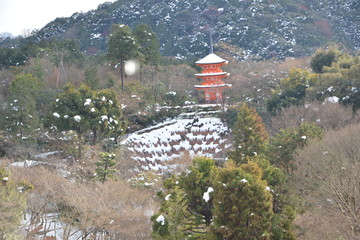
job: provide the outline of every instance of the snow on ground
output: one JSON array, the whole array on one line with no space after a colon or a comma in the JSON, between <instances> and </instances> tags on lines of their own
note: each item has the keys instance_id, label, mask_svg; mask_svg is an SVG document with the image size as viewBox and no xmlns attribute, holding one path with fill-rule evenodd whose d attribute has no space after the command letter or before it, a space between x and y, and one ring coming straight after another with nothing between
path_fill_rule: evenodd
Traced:
<instances>
[{"instance_id":1,"label":"snow on ground","mask_svg":"<svg viewBox=\"0 0 360 240\"><path fill-rule=\"evenodd\" d=\"M50 156L62 153L62 151L51 151L53 152L48 152L35 155L34 157L37 158L46 158Z\"/></svg>"},{"instance_id":2,"label":"snow on ground","mask_svg":"<svg viewBox=\"0 0 360 240\"><path fill-rule=\"evenodd\" d=\"M20 168L27 167L31 167L39 165L43 163L43 162L36 161L32 160L26 160L22 162L15 162L11 164L11 166L16 167L22 167Z\"/></svg>"},{"instance_id":3,"label":"snow on ground","mask_svg":"<svg viewBox=\"0 0 360 240\"><path fill-rule=\"evenodd\" d=\"M224 158L227 145L228 130L225 124L217 117L195 117L190 119L176 119L168 120L164 122L139 131L127 136L122 142L133 154L133 159L140 162L144 170L164 170L170 167L167 162L182 157L186 152L193 156L204 156L212 158Z\"/></svg>"},{"instance_id":4,"label":"snow on ground","mask_svg":"<svg viewBox=\"0 0 360 240\"><path fill-rule=\"evenodd\" d=\"M75 240L82 239L82 232L79 230L59 220L59 215L56 213L48 213L42 217L42 221L37 224L31 224L31 218L30 214L25 214L25 218L22 221L22 231L29 232L34 232L35 236L35 239L44 239L46 235L48 237L53 236L57 239L65 239L65 235L69 236L68 240ZM37 229L37 231L34 230Z\"/></svg>"}]
</instances>

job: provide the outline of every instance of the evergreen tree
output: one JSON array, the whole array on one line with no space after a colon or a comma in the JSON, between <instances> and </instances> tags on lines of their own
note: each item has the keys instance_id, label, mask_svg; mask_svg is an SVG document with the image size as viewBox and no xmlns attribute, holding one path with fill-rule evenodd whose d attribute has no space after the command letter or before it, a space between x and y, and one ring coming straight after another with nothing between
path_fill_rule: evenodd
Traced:
<instances>
[{"instance_id":1,"label":"evergreen tree","mask_svg":"<svg viewBox=\"0 0 360 240\"><path fill-rule=\"evenodd\" d=\"M152 31L149 25L143 24L139 24L134 31L134 35L140 46L140 50L144 57L144 63L147 64L154 65L158 65L160 60L161 55L160 54L160 46L158 38L156 33Z\"/></svg>"},{"instance_id":2,"label":"evergreen tree","mask_svg":"<svg viewBox=\"0 0 360 240\"><path fill-rule=\"evenodd\" d=\"M258 114L255 109L250 107L244 103L240 108L238 113L237 118L233 128L233 143L234 148L229 154L230 159L234 160L237 164L245 163L247 162L246 157L257 155L265 153L268 136L261 118Z\"/></svg>"},{"instance_id":3,"label":"evergreen tree","mask_svg":"<svg viewBox=\"0 0 360 240\"><path fill-rule=\"evenodd\" d=\"M31 136L34 129L40 126L39 120L37 116L34 112L36 112L36 108L34 99L30 98L26 100L21 98L19 99L16 97L12 97L2 106L0 111L1 117L1 127L3 131L11 134L15 134L21 139L27 139L27 134Z\"/></svg>"},{"instance_id":4,"label":"evergreen tree","mask_svg":"<svg viewBox=\"0 0 360 240\"><path fill-rule=\"evenodd\" d=\"M296 239L292 231L293 226L292 222L294 221L295 217L295 211L293 207L289 205L285 205L282 210L283 211L279 212L273 216L272 221L272 238L270 239L279 240L294 240Z\"/></svg>"},{"instance_id":5,"label":"evergreen tree","mask_svg":"<svg viewBox=\"0 0 360 240\"><path fill-rule=\"evenodd\" d=\"M263 173L263 180L264 180L273 188L277 188L281 189L283 186L286 180L286 176L282 170L272 165L265 155L256 155L258 156L247 157L246 162L255 162L262 169Z\"/></svg>"},{"instance_id":6,"label":"evergreen tree","mask_svg":"<svg viewBox=\"0 0 360 240\"><path fill-rule=\"evenodd\" d=\"M159 214L152 216L153 228L152 236L154 239L165 240L165 239L172 240L178 240L193 239L194 234L196 234L194 231L194 218L192 214L188 211L188 202L186 194L184 190L180 187L176 185L171 190L168 195L164 197Z\"/></svg>"},{"instance_id":7,"label":"evergreen tree","mask_svg":"<svg viewBox=\"0 0 360 240\"><path fill-rule=\"evenodd\" d=\"M308 89L307 93L311 98L322 101L337 101L347 106L351 106L354 112L360 108L360 93L358 90L360 87L360 60L359 56L352 56L348 54L340 52L339 50L333 49L336 53L336 60L333 61L330 66L323 66L322 73L318 75L319 80L316 85L309 89Z\"/></svg>"},{"instance_id":8,"label":"evergreen tree","mask_svg":"<svg viewBox=\"0 0 360 240\"><path fill-rule=\"evenodd\" d=\"M219 170L219 174L214 184L214 224L211 230L211 239L240 239L244 240L261 239L271 239L271 221L273 216L272 205L272 196L268 188L266 181L262 180L262 171L255 162L249 162L238 167L231 161L226 163L225 168Z\"/></svg>"},{"instance_id":9,"label":"evergreen tree","mask_svg":"<svg viewBox=\"0 0 360 240\"><path fill-rule=\"evenodd\" d=\"M285 78L281 80L279 85L272 94L271 98L267 102L267 107L268 111L272 114L276 114L281 108L285 108L294 105L298 105L302 103L306 95L306 91L309 87L314 85L317 80L317 74L310 74L307 70L296 68L290 70L288 78Z\"/></svg>"},{"instance_id":10,"label":"evergreen tree","mask_svg":"<svg viewBox=\"0 0 360 240\"><path fill-rule=\"evenodd\" d=\"M108 135L113 134L116 140L125 130L125 129L122 117L122 112L120 108L120 104L118 100L114 91L105 89L98 91L94 91L93 99L85 99L86 103L84 103L86 109L90 115L89 118L90 129L92 130L93 136L93 145L95 145L98 138L99 132Z\"/></svg>"},{"instance_id":11,"label":"evergreen tree","mask_svg":"<svg viewBox=\"0 0 360 240\"><path fill-rule=\"evenodd\" d=\"M286 176L281 169L275 167L270 164L268 153L268 139L267 134L260 118L254 110L251 111L245 104L239 112L237 120L234 125L233 136L234 146L247 146L245 149L241 148L236 149L230 153L230 158L235 160L238 165L245 163L249 166L255 167L252 164L256 164L262 172L262 174L255 174L262 177L260 178L267 183L266 189L273 194L273 216L270 221L271 223L271 234L273 234L277 240L285 239L289 240L293 236L291 227L292 225L293 218L286 213L290 212L284 210L293 208L287 204L283 195L284 189L284 184L286 180ZM256 149L256 155L251 151L245 151L248 149ZM251 170L248 166L247 170ZM242 165L243 168L246 165Z\"/></svg>"},{"instance_id":12,"label":"evergreen tree","mask_svg":"<svg viewBox=\"0 0 360 240\"><path fill-rule=\"evenodd\" d=\"M116 173L116 170L111 168L116 164L115 158L115 154L114 154L102 152L99 155L101 159L100 161L96 162L96 167L97 165L96 172L96 177L103 183L108 179L114 178L114 174Z\"/></svg>"},{"instance_id":13,"label":"evergreen tree","mask_svg":"<svg viewBox=\"0 0 360 240\"><path fill-rule=\"evenodd\" d=\"M286 129L280 129L279 133L275 134L277 135L271 139L271 143L269 149L268 155L272 163L280 167L289 172L294 170L293 160L295 151L302 148L309 143L312 139L318 139L322 138L323 134L323 130L321 128L309 123L304 122L297 128L294 127Z\"/></svg>"},{"instance_id":14,"label":"evergreen tree","mask_svg":"<svg viewBox=\"0 0 360 240\"><path fill-rule=\"evenodd\" d=\"M80 89L76 89L72 84L68 84L64 86L64 92L58 95L58 97L51 107L50 114L46 126L51 129L62 131L67 131L71 130L76 132L78 135L78 154L81 159L82 153L82 136L90 129L89 114L84 103L86 102L86 99L92 99L93 93L90 88L85 85L81 85Z\"/></svg>"},{"instance_id":15,"label":"evergreen tree","mask_svg":"<svg viewBox=\"0 0 360 240\"><path fill-rule=\"evenodd\" d=\"M322 49L318 49L314 54L311 59L310 65L312 69L315 73L323 73L323 69L325 66L330 67L334 61L336 61L337 56L339 55L339 51L333 48L326 50Z\"/></svg>"},{"instance_id":16,"label":"evergreen tree","mask_svg":"<svg viewBox=\"0 0 360 240\"><path fill-rule=\"evenodd\" d=\"M139 56L140 55L139 48L139 44L136 40L133 34L131 29L127 26L121 25L114 25L112 28L112 33L111 33L108 45L108 51L107 55L109 59L120 65L121 87L122 91L124 91L124 65L125 61Z\"/></svg>"},{"instance_id":17,"label":"evergreen tree","mask_svg":"<svg viewBox=\"0 0 360 240\"><path fill-rule=\"evenodd\" d=\"M78 134L79 142L78 146L79 150L79 157L81 157L82 139L83 134L90 130L93 131L94 142L95 144L99 131L105 134L109 134L116 132L117 137L122 131L122 114L114 92L108 90L96 91L91 90L87 85L82 85L77 90L73 85L69 84L64 87L64 92L60 94L51 108L51 113L46 124L47 127L61 131L66 131L73 130Z\"/></svg>"},{"instance_id":18,"label":"evergreen tree","mask_svg":"<svg viewBox=\"0 0 360 240\"><path fill-rule=\"evenodd\" d=\"M153 217L153 221L162 214L167 220L163 225L154 222L154 234L157 235L166 236L166 238L155 238L157 239L199 239L204 235L212 221L213 200L212 195L212 187L214 179L217 174L217 168L213 159L202 157L197 157L193 159L193 164L189 167L189 171L180 175L174 175L164 181L164 186L168 195L161 194L161 196L164 200L161 205L160 213ZM175 238L176 234L179 237Z\"/></svg>"},{"instance_id":19,"label":"evergreen tree","mask_svg":"<svg viewBox=\"0 0 360 240\"><path fill-rule=\"evenodd\" d=\"M204 194L209 191L208 190L212 188L213 181L217 174L217 168L213 159L202 157L197 157L193 159L193 164L188 168L190 172L181 174L180 179L180 186L184 189L187 194L188 198L188 207L191 212L196 216L200 217L200 222L205 222L205 226L209 226L212 220L212 216L213 200L211 196L204 198Z\"/></svg>"},{"instance_id":20,"label":"evergreen tree","mask_svg":"<svg viewBox=\"0 0 360 240\"><path fill-rule=\"evenodd\" d=\"M36 104L36 99L39 95L43 88L43 84L39 81L31 74L20 74L15 76L15 79L11 82L10 89L10 96L6 103L2 106L1 111L1 118L2 126L4 131L17 134L22 140L25 134L32 134L34 129L40 126L40 122L37 114L33 114L37 111Z\"/></svg>"},{"instance_id":21,"label":"evergreen tree","mask_svg":"<svg viewBox=\"0 0 360 240\"><path fill-rule=\"evenodd\" d=\"M86 69L85 70L84 77L85 75L85 82L92 90L97 89L100 80L99 77L97 75L97 70L96 66L91 66Z\"/></svg>"}]
</instances>

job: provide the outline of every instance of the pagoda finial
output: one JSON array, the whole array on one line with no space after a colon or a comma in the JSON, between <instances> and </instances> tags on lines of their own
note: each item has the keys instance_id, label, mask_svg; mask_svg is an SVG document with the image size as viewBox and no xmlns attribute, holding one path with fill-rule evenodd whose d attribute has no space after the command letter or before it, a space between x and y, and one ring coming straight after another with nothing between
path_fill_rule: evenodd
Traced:
<instances>
[{"instance_id":1,"label":"pagoda finial","mask_svg":"<svg viewBox=\"0 0 360 240\"><path fill-rule=\"evenodd\" d=\"M213 51L213 45L212 32L212 28L210 31L210 52L212 55Z\"/></svg>"}]
</instances>

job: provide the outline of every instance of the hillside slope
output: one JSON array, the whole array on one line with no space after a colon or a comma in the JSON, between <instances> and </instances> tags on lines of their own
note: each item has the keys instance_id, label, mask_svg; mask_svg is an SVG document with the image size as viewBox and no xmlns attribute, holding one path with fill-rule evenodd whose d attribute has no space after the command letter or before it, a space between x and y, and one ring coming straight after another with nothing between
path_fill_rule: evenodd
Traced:
<instances>
[{"instance_id":1,"label":"hillside slope","mask_svg":"<svg viewBox=\"0 0 360 240\"><path fill-rule=\"evenodd\" d=\"M173 165L173 160L184 157L185 153L191 156L204 156L216 159L224 159L227 151L231 145L228 139L229 131L225 124L218 118L214 116L195 116L191 115L191 117L182 115L182 117L168 120L153 126L138 131L125 137L122 143L132 152L132 158L146 170L158 170L162 171L167 169Z\"/></svg>"},{"instance_id":2,"label":"hillside slope","mask_svg":"<svg viewBox=\"0 0 360 240\"><path fill-rule=\"evenodd\" d=\"M90 53L105 51L110 28L112 24L124 24L134 27L140 23L147 23L158 34L161 44L162 53L167 56L176 56L180 58L188 58L193 55L198 56L209 51L209 31L213 29L215 43L223 42L235 46L235 52L241 57L245 57L251 54L264 58L294 56L299 56L311 53L316 48L329 41L340 42L352 49L360 49L360 3L356 0L253 0L236 1L232 0L167 0L163 1L151 0L119 0L113 3L104 3L95 10L85 13L75 13L69 18L59 18L49 23L32 37L37 40L53 37L79 39L82 49Z\"/></svg>"}]
</instances>

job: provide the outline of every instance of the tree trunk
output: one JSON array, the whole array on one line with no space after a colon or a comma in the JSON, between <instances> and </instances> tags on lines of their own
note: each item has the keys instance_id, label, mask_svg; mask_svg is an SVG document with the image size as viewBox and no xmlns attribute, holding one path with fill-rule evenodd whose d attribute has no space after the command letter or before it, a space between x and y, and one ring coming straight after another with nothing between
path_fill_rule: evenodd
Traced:
<instances>
[{"instance_id":1,"label":"tree trunk","mask_svg":"<svg viewBox=\"0 0 360 240\"><path fill-rule=\"evenodd\" d=\"M97 129L95 128L93 128L93 145L96 145L97 137Z\"/></svg>"},{"instance_id":2,"label":"tree trunk","mask_svg":"<svg viewBox=\"0 0 360 240\"><path fill-rule=\"evenodd\" d=\"M78 138L78 156L80 160L82 157L82 141L81 143L82 139L82 134L79 133L78 136L79 140Z\"/></svg>"},{"instance_id":3,"label":"tree trunk","mask_svg":"<svg viewBox=\"0 0 360 240\"><path fill-rule=\"evenodd\" d=\"M141 62L140 67L140 82L142 82L142 75L143 69L143 65Z\"/></svg>"},{"instance_id":4,"label":"tree trunk","mask_svg":"<svg viewBox=\"0 0 360 240\"><path fill-rule=\"evenodd\" d=\"M106 177L107 173L106 173L108 165L106 162L104 169L104 176L103 177L102 182L103 184L106 180Z\"/></svg>"},{"instance_id":5,"label":"tree trunk","mask_svg":"<svg viewBox=\"0 0 360 240\"><path fill-rule=\"evenodd\" d=\"M121 88L123 92L124 90L124 62L121 58L120 67L121 82Z\"/></svg>"}]
</instances>

